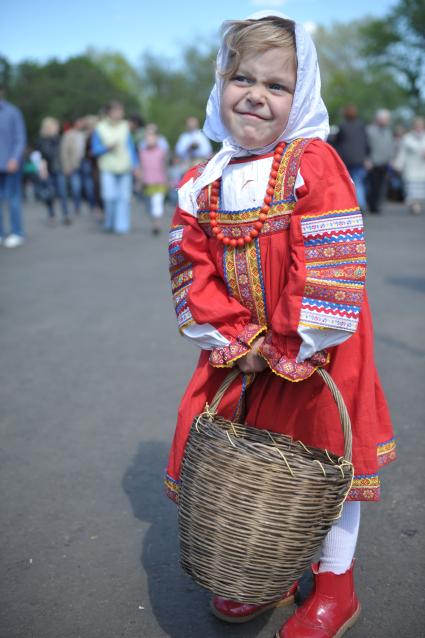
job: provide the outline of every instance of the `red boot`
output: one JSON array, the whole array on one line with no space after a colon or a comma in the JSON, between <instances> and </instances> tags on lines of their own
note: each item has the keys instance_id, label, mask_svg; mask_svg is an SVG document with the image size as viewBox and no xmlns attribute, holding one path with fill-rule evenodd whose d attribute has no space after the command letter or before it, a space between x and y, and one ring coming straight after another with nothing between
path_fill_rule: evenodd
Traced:
<instances>
[{"instance_id":1,"label":"red boot","mask_svg":"<svg viewBox=\"0 0 425 638\"><path fill-rule=\"evenodd\" d=\"M250 621L263 613L269 610L286 606L294 602L294 596L297 586L296 581L289 590L285 593L281 599L260 605L242 603L234 601L218 596L213 597L210 604L210 610L218 619L231 623L242 623Z\"/></svg>"},{"instance_id":2,"label":"red boot","mask_svg":"<svg viewBox=\"0 0 425 638\"><path fill-rule=\"evenodd\" d=\"M354 590L353 573L353 562L349 570L340 575L329 572L318 573L318 565L313 565L313 571L315 583L315 588L302 606L298 608L294 614L276 635L276 638L341 638L345 633L356 621L360 613L360 605Z\"/></svg>"}]
</instances>

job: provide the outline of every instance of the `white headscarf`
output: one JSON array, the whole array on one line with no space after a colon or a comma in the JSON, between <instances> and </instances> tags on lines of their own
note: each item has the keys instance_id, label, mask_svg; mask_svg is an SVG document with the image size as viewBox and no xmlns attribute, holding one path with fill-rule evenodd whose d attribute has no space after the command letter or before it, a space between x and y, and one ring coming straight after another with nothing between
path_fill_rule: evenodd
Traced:
<instances>
[{"instance_id":1,"label":"white headscarf","mask_svg":"<svg viewBox=\"0 0 425 638\"><path fill-rule=\"evenodd\" d=\"M326 139L329 132L329 125L328 114L320 94L321 83L316 51L314 44L310 36L301 24L295 22L295 33L297 60L297 81L292 106L287 124L281 135L272 144L256 149L247 149L238 145L224 125L221 118L220 105L223 81L218 72L225 64L228 53L224 40L227 30L225 21L222 28L222 43L217 58L217 64L216 81L209 98L206 110L207 117L203 129L205 133L210 139L222 143L221 149L208 163L200 176L194 182L191 193L191 198L194 205L199 194L204 187L222 176L223 171L233 157L246 155L247 151L251 154L259 155L272 151L279 141L289 142L301 137ZM246 19L257 20L267 17L278 17L290 20L284 13L266 10L252 14Z\"/></svg>"}]
</instances>

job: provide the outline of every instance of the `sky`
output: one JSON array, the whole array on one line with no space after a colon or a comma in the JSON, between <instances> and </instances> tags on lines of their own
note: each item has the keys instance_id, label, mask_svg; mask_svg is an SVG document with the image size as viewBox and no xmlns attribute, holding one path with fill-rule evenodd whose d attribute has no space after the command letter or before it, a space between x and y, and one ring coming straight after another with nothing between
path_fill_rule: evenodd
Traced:
<instances>
[{"instance_id":1,"label":"sky","mask_svg":"<svg viewBox=\"0 0 425 638\"><path fill-rule=\"evenodd\" d=\"M223 20L244 18L254 11L274 8L303 23L329 25L335 22L346 22L368 15L382 17L394 6L396 0L277 0L188 0L181 2L173 0L75 0L65 2L49 0L0 0L2 6L0 24L0 55L6 56L13 64L27 58L43 62L52 57L63 59L82 53L89 47L120 51L135 65L141 60L142 53L148 52L170 59L171 63L178 61L179 53L184 46L205 41L212 43L218 41L218 30Z\"/></svg>"}]
</instances>

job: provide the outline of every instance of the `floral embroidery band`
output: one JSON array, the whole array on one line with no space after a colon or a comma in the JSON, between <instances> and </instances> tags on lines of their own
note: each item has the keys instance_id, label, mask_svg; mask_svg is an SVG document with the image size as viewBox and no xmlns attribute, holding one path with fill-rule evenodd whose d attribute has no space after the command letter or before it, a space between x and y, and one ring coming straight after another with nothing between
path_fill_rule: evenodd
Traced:
<instances>
[{"instance_id":1,"label":"floral embroidery band","mask_svg":"<svg viewBox=\"0 0 425 638\"><path fill-rule=\"evenodd\" d=\"M228 346L212 349L209 360L211 365L215 367L231 367L236 360L244 356L249 352L251 344L266 328L262 327L257 324L248 324L238 336L232 340Z\"/></svg>"},{"instance_id":2,"label":"floral embroidery band","mask_svg":"<svg viewBox=\"0 0 425 638\"><path fill-rule=\"evenodd\" d=\"M261 264L259 238L241 249L225 248L223 252L223 270L226 284L229 294L235 298L251 312L251 322L262 326L268 323L265 291ZM273 201L266 221L259 236L285 230L289 227L291 214L295 204L293 189L302 153L309 140L296 140L286 147L279 166ZM223 234L236 238L244 236L254 228L260 208L249 209L249 210L232 212L228 211L217 211L217 217ZM201 210L198 214L198 221L205 226L207 234L211 233L208 215ZM207 193L204 191L202 203L206 202Z\"/></svg>"},{"instance_id":3,"label":"floral embroidery band","mask_svg":"<svg viewBox=\"0 0 425 638\"><path fill-rule=\"evenodd\" d=\"M267 317L264 286L260 258L260 251L258 239L242 250L225 248L223 254L223 261L225 280L229 294L235 298L251 312L251 321L260 325L267 325Z\"/></svg>"},{"instance_id":4,"label":"floral embroidery band","mask_svg":"<svg viewBox=\"0 0 425 638\"><path fill-rule=\"evenodd\" d=\"M272 343L272 333L268 332L260 349L260 353L266 361L272 371L277 375L287 380L294 382L302 381L310 377L316 371L318 367L322 367L329 363L330 357L326 351L316 352L312 358L301 363L297 363L292 356L290 357L279 351Z\"/></svg>"},{"instance_id":5,"label":"floral embroidery band","mask_svg":"<svg viewBox=\"0 0 425 638\"><path fill-rule=\"evenodd\" d=\"M305 253L307 275L305 288L301 306L300 325L319 329L330 328L355 332L359 318L366 272L366 259L362 217L358 209L342 211L332 211L319 215L302 217L301 222Z\"/></svg>"},{"instance_id":6,"label":"floral embroidery band","mask_svg":"<svg viewBox=\"0 0 425 638\"><path fill-rule=\"evenodd\" d=\"M194 323L190 310L187 304L187 298L190 286L192 282L192 264L188 262L181 249L181 242L183 235L183 226L175 226L171 228L169 236L169 267L170 271L172 292L178 324L180 330Z\"/></svg>"}]
</instances>

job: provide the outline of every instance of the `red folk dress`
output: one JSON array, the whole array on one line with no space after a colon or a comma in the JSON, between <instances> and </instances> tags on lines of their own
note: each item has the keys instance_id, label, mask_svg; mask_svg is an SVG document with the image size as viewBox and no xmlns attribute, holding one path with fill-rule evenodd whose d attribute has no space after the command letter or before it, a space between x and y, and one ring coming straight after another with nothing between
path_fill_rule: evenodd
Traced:
<instances>
[{"instance_id":1,"label":"red folk dress","mask_svg":"<svg viewBox=\"0 0 425 638\"><path fill-rule=\"evenodd\" d=\"M353 185L344 166L332 148L320 140L296 140L286 146L281 162L270 212L260 234L254 242L241 248L231 248L216 240L209 224L209 186L198 197L198 210L189 212L181 207L186 197L180 197L170 232L170 268L174 300L180 331L203 347L196 369L182 398L165 481L168 495L174 500L178 499L180 468L192 420L210 402L233 363L249 351L251 342L261 333L266 337L260 352L270 367L257 376L247 392L245 422L253 426L286 434L309 445L328 449L338 455L343 455L343 437L336 405L322 379L313 371L324 363L341 391L350 415L353 433L353 460L355 476L348 500L378 501L380 497L379 468L396 458L394 434L386 401L374 363L372 319L365 290L366 258L362 222ZM230 238L244 236L255 227L268 179L258 181L259 205L245 210L226 210L226 181L247 162L255 167L267 161L271 165L270 155L233 161L224 171L217 220L223 233ZM220 414L236 420L245 378L240 378L231 387L220 405ZM187 189L202 169L197 167L185 176L180 191ZM303 354L310 353L310 358L302 362Z\"/></svg>"}]
</instances>

